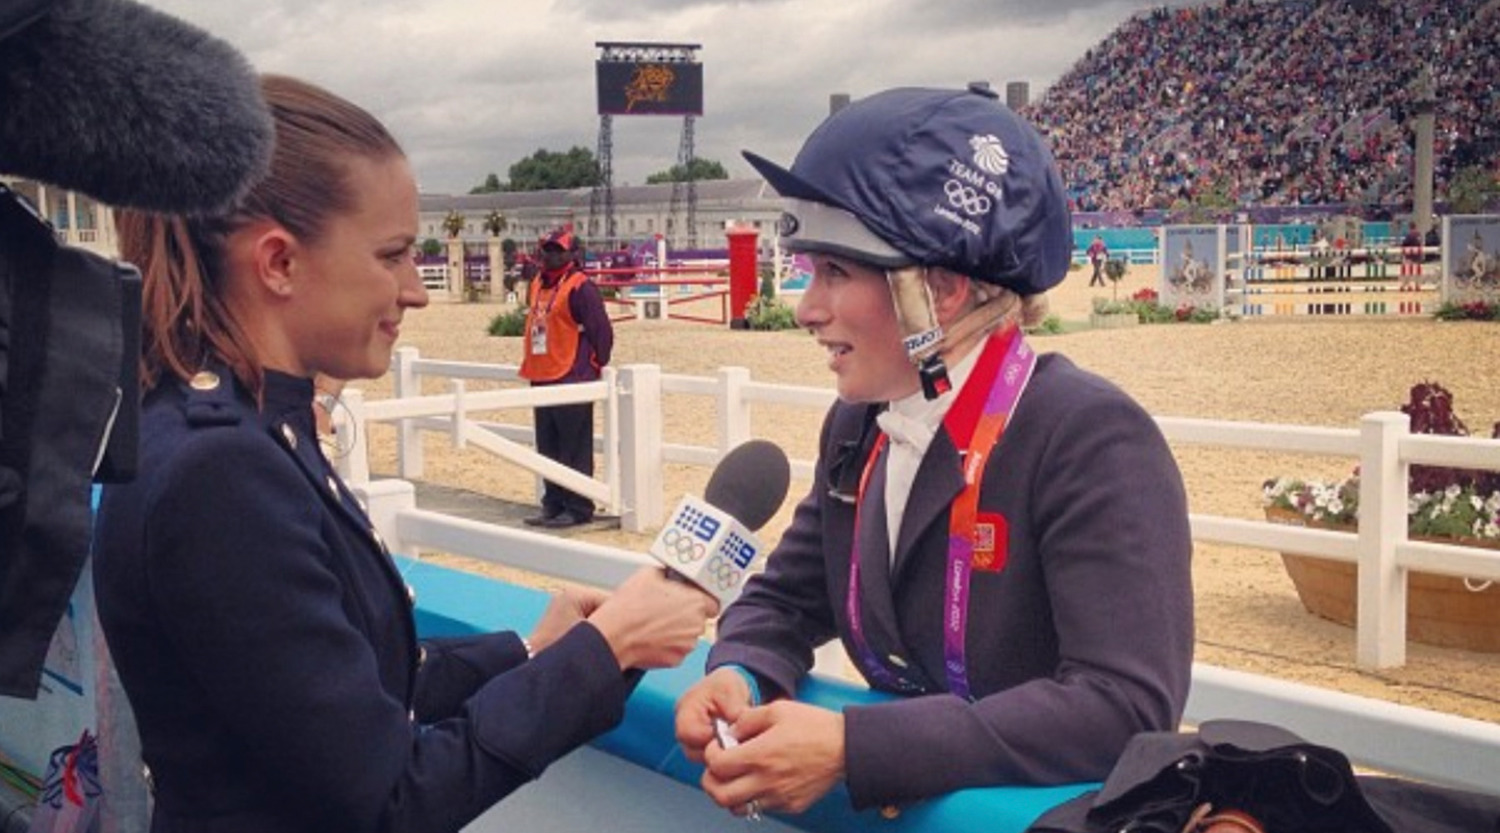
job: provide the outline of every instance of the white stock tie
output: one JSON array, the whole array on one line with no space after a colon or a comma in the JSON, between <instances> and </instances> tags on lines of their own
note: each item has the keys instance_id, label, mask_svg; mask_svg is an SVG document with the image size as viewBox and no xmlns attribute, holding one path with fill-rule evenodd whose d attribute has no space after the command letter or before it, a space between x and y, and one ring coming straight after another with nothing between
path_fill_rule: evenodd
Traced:
<instances>
[{"instance_id":1,"label":"white stock tie","mask_svg":"<svg viewBox=\"0 0 1500 833\"><path fill-rule=\"evenodd\" d=\"M877 415L877 424L890 440L884 493L890 554L893 563L907 502L922 459L934 439L947 411L973 370L984 342L981 341L962 358L948 367L952 389L935 400L927 401L920 391L891 403L888 409Z\"/></svg>"},{"instance_id":2,"label":"white stock tie","mask_svg":"<svg viewBox=\"0 0 1500 833\"><path fill-rule=\"evenodd\" d=\"M885 488L885 504L890 554L893 560L908 497L922 458L936 434L936 426L893 410L888 410L877 415L877 423L890 439Z\"/></svg>"}]
</instances>

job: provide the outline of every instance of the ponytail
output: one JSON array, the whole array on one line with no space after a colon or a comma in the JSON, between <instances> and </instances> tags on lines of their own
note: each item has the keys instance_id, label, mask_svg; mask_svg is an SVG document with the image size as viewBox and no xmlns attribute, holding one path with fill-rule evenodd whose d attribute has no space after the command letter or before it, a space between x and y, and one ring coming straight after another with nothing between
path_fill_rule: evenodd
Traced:
<instances>
[{"instance_id":1,"label":"ponytail","mask_svg":"<svg viewBox=\"0 0 1500 833\"><path fill-rule=\"evenodd\" d=\"M225 234L210 230L210 222L133 210L121 210L117 217L122 259L137 265L143 271L141 377L143 388L150 389L167 376L187 380L214 360L226 363L239 380L252 391L260 391L263 374L252 345L230 313L216 285Z\"/></svg>"}]
</instances>

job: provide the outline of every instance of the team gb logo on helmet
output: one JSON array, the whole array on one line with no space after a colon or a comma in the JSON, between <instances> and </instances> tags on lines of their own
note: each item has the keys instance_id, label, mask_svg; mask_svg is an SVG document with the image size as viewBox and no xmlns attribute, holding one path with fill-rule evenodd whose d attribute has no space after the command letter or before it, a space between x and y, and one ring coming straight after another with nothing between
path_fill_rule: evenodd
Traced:
<instances>
[{"instance_id":1,"label":"team gb logo on helmet","mask_svg":"<svg viewBox=\"0 0 1500 833\"><path fill-rule=\"evenodd\" d=\"M982 232L982 227L976 220L989 215L996 200L1003 198L1002 184L988 177L1003 177L1009 168L1009 156L996 136L988 134L971 136L968 143L973 151L972 168L959 159L951 157L948 164L949 178L942 184L947 206L940 203L934 206L934 213L978 237Z\"/></svg>"},{"instance_id":2,"label":"team gb logo on helmet","mask_svg":"<svg viewBox=\"0 0 1500 833\"><path fill-rule=\"evenodd\" d=\"M973 136L969 143L974 152L973 160L976 166L993 175L1002 176L1008 171L1009 163L1009 156L996 136L992 135Z\"/></svg>"}]
</instances>

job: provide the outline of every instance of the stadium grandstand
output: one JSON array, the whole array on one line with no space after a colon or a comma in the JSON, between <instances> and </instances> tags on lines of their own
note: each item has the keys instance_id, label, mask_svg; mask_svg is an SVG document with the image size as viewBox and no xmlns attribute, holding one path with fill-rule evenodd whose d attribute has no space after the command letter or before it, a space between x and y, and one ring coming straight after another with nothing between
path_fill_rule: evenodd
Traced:
<instances>
[{"instance_id":1,"label":"stadium grandstand","mask_svg":"<svg viewBox=\"0 0 1500 833\"><path fill-rule=\"evenodd\" d=\"M1435 180L1440 199L1457 170L1477 165L1496 173L1500 156L1500 0L1262 0L1226 0L1213 4L1157 8L1134 15L1093 48L1024 112L1049 136L1077 212L1115 212L1166 209L1192 204L1211 193L1236 206L1302 206L1338 204L1409 211L1412 201L1413 141L1409 121L1424 74L1436 95Z\"/></svg>"},{"instance_id":2,"label":"stadium grandstand","mask_svg":"<svg viewBox=\"0 0 1500 833\"><path fill-rule=\"evenodd\" d=\"M1414 107L1424 78L1435 95L1434 170L1437 213L1448 213L1444 203L1456 172L1476 166L1500 179L1500 0L1219 0L1213 3L1155 8L1139 12L1090 47L1043 95L1021 109L1048 137L1071 195L1082 253L1093 231L1205 221L1197 207L1211 206L1218 222L1313 223L1334 215L1352 215L1374 222L1414 219ZM671 185L617 186L618 240L592 239L601 248L663 236L675 247L689 236L718 240L729 221L761 229L768 249L781 204L759 179L699 182L696 227L689 230L676 214ZM505 236L528 242L561 223L588 224L591 191L584 189L466 195L423 193L420 212L423 237L443 238L450 215L459 215L458 238L483 249L486 217L497 211L506 218ZM3 177L41 209L65 241L107 252L114 248L107 208L82 195ZM1143 258L1154 252L1154 237L1109 239L1111 251L1134 250ZM1404 223L1393 222L1386 237L1399 239Z\"/></svg>"}]
</instances>

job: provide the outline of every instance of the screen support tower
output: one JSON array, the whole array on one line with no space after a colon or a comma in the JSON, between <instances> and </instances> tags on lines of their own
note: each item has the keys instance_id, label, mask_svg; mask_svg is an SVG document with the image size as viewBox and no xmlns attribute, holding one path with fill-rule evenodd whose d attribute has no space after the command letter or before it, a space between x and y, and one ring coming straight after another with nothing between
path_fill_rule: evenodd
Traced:
<instances>
[{"instance_id":1,"label":"screen support tower","mask_svg":"<svg viewBox=\"0 0 1500 833\"><path fill-rule=\"evenodd\" d=\"M703 89L702 66L697 56L700 44L623 42L595 42L601 51L595 66L600 120L597 156L599 177L590 194L589 233L596 243L614 247L619 242L613 187L613 116L672 115L684 117L676 167L681 180L674 179L670 207L666 223L667 238L677 246L697 247L696 219L697 203L694 139L695 118L703 114ZM686 228L680 215L686 202Z\"/></svg>"},{"instance_id":2,"label":"screen support tower","mask_svg":"<svg viewBox=\"0 0 1500 833\"><path fill-rule=\"evenodd\" d=\"M597 160L599 168L599 179L591 190L588 234L591 242L600 240L601 233L606 246L613 248L617 243L617 231L612 176L613 139L612 134L612 114L601 114L597 144Z\"/></svg>"},{"instance_id":3,"label":"screen support tower","mask_svg":"<svg viewBox=\"0 0 1500 833\"><path fill-rule=\"evenodd\" d=\"M671 198L670 211L671 222L677 241L685 241L685 249L697 249L697 197L694 167L692 163L695 157L694 146L694 116L684 116L678 156L678 167L685 179L674 179ZM686 205L686 235L682 234L683 226L679 224L679 208L683 201L684 194Z\"/></svg>"}]
</instances>

